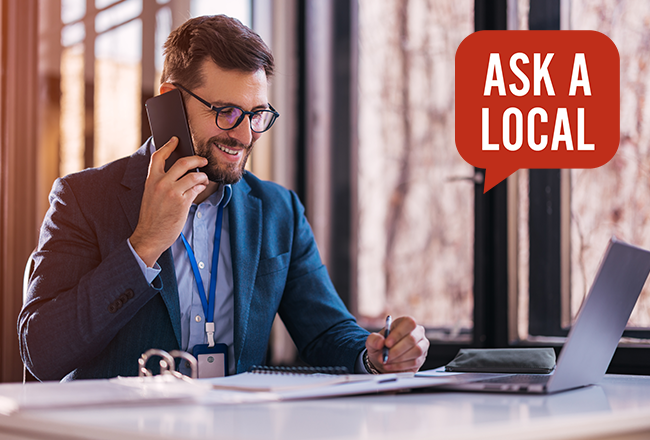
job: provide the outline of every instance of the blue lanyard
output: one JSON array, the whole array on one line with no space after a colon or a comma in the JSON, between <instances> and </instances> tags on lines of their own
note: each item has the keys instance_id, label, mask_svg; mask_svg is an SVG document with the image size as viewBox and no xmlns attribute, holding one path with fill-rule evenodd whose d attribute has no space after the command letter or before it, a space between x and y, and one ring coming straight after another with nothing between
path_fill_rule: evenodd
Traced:
<instances>
[{"instance_id":1,"label":"blue lanyard","mask_svg":"<svg viewBox=\"0 0 650 440\"><path fill-rule=\"evenodd\" d=\"M207 323L212 323L214 320L214 307L217 278L217 274L221 233L224 201L219 203L215 230L213 253L211 275L209 290L209 298L206 298L204 287L194 253L188 242L181 232L181 237L187 252L194 275L199 294Z\"/></svg>"}]
</instances>

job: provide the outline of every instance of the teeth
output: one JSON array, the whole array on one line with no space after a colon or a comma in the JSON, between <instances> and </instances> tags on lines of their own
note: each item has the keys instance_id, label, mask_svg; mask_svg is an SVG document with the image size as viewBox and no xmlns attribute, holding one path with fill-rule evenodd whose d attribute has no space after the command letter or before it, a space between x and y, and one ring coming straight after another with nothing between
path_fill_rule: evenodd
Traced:
<instances>
[{"instance_id":1,"label":"teeth","mask_svg":"<svg viewBox=\"0 0 650 440\"><path fill-rule=\"evenodd\" d=\"M218 148L222 151L227 153L228 154L233 155L237 155L239 151L231 150L219 144L216 144L217 148Z\"/></svg>"}]
</instances>

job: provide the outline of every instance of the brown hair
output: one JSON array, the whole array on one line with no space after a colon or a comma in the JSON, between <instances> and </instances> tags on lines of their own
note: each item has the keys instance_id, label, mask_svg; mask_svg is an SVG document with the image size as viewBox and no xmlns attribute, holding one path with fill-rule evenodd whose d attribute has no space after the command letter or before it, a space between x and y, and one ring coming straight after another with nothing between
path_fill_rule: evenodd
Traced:
<instances>
[{"instance_id":1,"label":"brown hair","mask_svg":"<svg viewBox=\"0 0 650 440\"><path fill-rule=\"evenodd\" d=\"M268 79L272 76L274 68L274 62L272 53L260 36L244 25L239 20L223 15L197 17L189 20L170 33L164 45L164 52L165 58L161 78L161 83L170 82L177 82L190 89L200 86L203 80L200 67L205 59L210 59L220 68L228 70L239 70L247 72L254 72L263 69Z\"/></svg>"}]
</instances>

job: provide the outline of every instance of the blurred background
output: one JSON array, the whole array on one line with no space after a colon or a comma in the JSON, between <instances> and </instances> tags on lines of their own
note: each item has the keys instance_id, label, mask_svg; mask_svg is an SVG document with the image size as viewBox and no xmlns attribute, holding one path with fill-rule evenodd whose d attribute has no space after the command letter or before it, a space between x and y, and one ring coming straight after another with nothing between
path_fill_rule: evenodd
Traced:
<instances>
[{"instance_id":1,"label":"blurred background","mask_svg":"<svg viewBox=\"0 0 650 440\"><path fill-rule=\"evenodd\" d=\"M460 347L554 346L559 350L595 274L599 262L611 235L650 248L650 129L648 125L650 73L650 1L635 0L2 0L0 11L0 103L0 353L0 381L19 381L23 374L17 346L16 320L22 301L23 272L27 258L37 243L39 226L48 207L47 195L56 177L106 163L134 152L150 135L143 102L157 93L162 62L162 45L170 31L192 16L223 13L238 19L258 32L275 53L276 74L271 83L270 100L281 115L272 130L260 139L247 166L254 174L295 190L304 203L323 258L339 294L362 325L371 330L382 328L386 314L414 316L426 329L432 343L426 367L436 367L449 361ZM454 60L456 48L470 32L486 30L597 30L615 41L621 59L621 144L611 163L594 170L521 170L483 196L483 171L464 163L454 145ZM609 371L650 374L650 294L644 289ZM267 361L273 364L298 364L293 345L279 321L275 324Z\"/></svg>"}]
</instances>

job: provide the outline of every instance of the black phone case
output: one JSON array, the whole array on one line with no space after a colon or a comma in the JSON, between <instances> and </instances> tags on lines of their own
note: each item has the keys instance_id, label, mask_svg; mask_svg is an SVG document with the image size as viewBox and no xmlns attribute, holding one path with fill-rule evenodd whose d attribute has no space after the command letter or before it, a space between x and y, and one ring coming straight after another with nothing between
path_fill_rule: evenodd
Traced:
<instances>
[{"instance_id":1,"label":"black phone case","mask_svg":"<svg viewBox=\"0 0 650 440\"><path fill-rule=\"evenodd\" d=\"M165 145L173 135L179 139L179 144L166 161L165 166L165 173L180 157L195 155L181 92L177 88L147 100L145 105L151 130L153 135L154 144L157 150Z\"/></svg>"}]
</instances>

